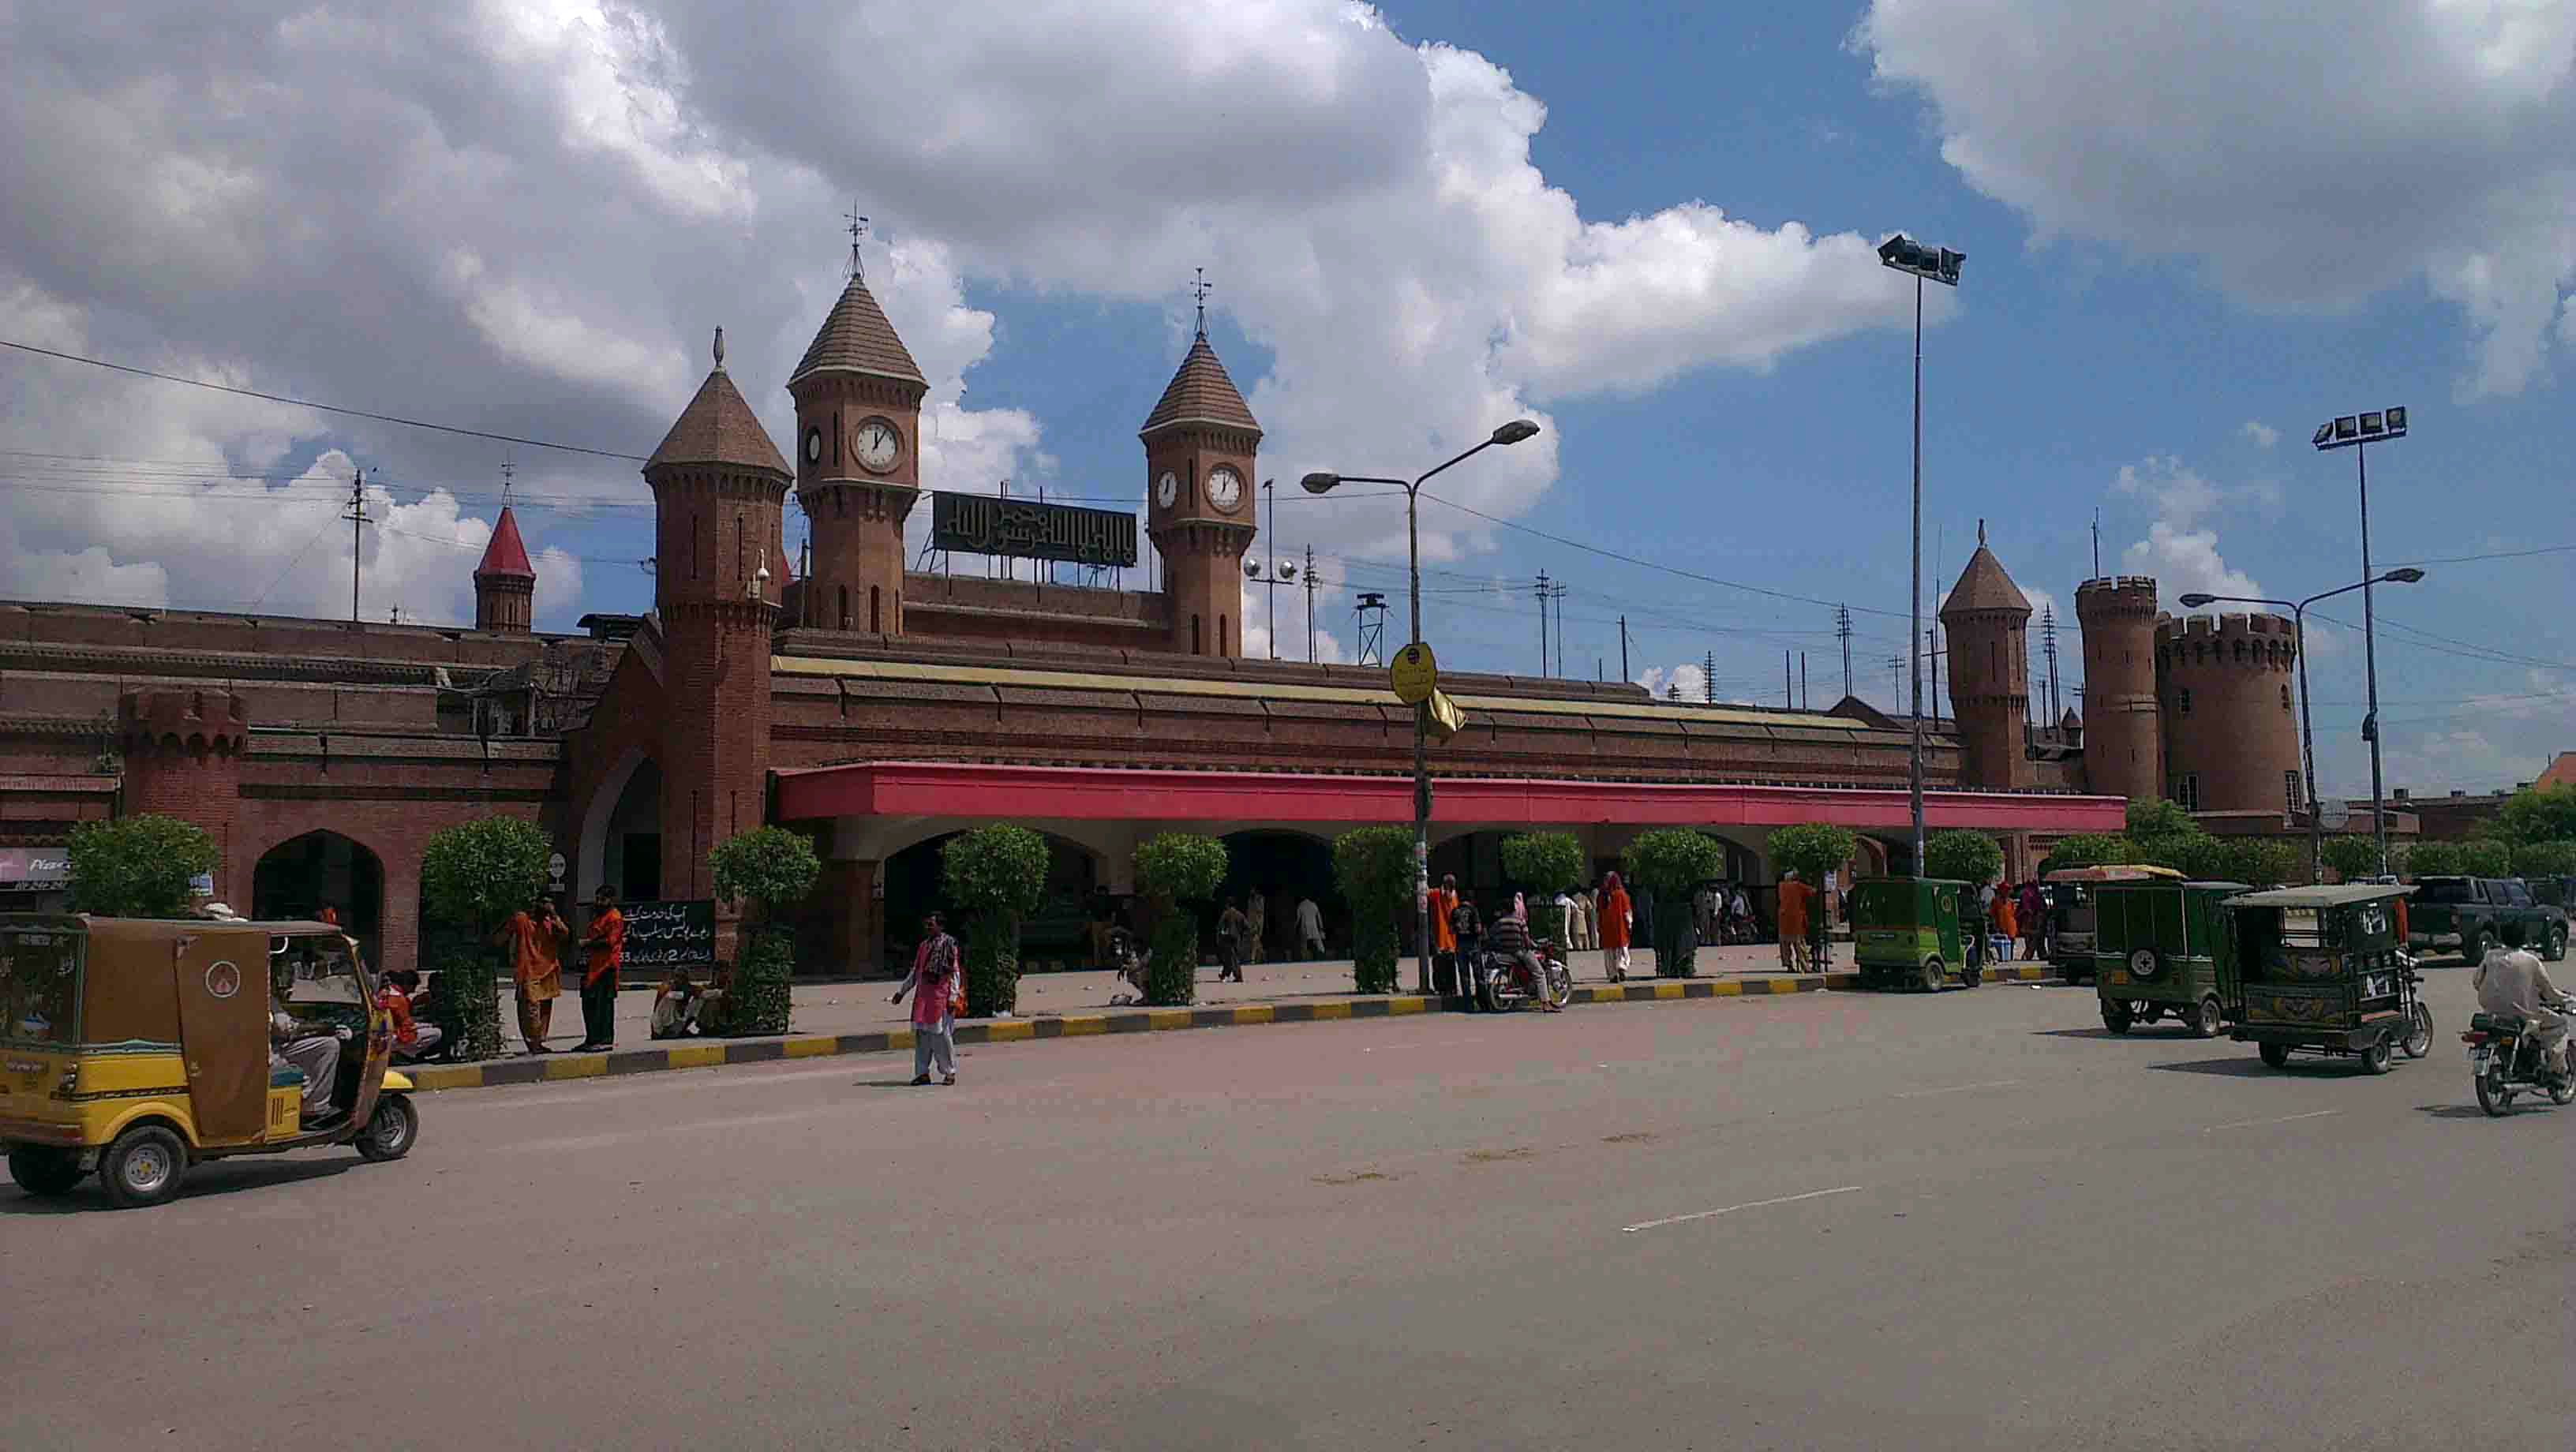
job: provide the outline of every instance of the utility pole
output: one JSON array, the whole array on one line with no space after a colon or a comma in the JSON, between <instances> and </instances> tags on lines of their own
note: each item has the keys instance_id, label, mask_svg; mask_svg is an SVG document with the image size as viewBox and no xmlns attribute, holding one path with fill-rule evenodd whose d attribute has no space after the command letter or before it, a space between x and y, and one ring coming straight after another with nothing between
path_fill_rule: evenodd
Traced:
<instances>
[{"instance_id":1,"label":"utility pole","mask_svg":"<svg viewBox=\"0 0 2576 1452\"><path fill-rule=\"evenodd\" d=\"M360 591L363 527L372 521L366 511L363 490L363 470L354 470L348 507L342 517L352 522L353 532L351 619L353 625L360 623Z\"/></svg>"},{"instance_id":2,"label":"utility pole","mask_svg":"<svg viewBox=\"0 0 2576 1452\"><path fill-rule=\"evenodd\" d=\"M1563 619L1563 601L1568 591L1567 585L1560 579L1549 586L1549 598L1555 605L1555 632L1556 652L1555 677L1561 679L1564 675L1564 657L1565 633Z\"/></svg>"},{"instance_id":3,"label":"utility pole","mask_svg":"<svg viewBox=\"0 0 2576 1452\"><path fill-rule=\"evenodd\" d=\"M2052 606L2042 609L2043 652L2047 671L2048 726L2054 730L2062 719L2058 654L2057 632Z\"/></svg>"},{"instance_id":4,"label":"utility pole","mask_svg":"<svg viewBox=\"0 0 2576 1452\"><path fill-rule=\"evenodd\" d=\"M1907 660L1905 653L1891 653L1886 662L1892 674L1892 696L1901 705L1905 695L1905 679Z\"/></svg>"},{"instance_id":5,"label":"utility pole","mask_svg":"<svg viewBox=\"0 0 2576 1452\"><path fill-rule=\"evenodd\" d=\"M1306 600L1307 663L1315 663L1314 602L1316 584L1313 549L1311 544L1305 547L1305 566L1304 583Z\"/></svg>"},{"instance_id":6,"label":"utility pole","mask_svg":"<svg viewBox=\"0 0 2576 1452\"><path fill-rule=\"evenodd\" d=\"M1791 672L1791 651L1784 649L1784 708L1795 710L1796 706L1794 679Z\"/></svg>"},{"instance_id":7,"label":"utility pole","mask_svg":"<svg viewBox=\"0 0 2576 1452\"><path fill-rule=\"evenodd\" d=\"M1854 633L1850 613L1847 606L1838 605L1836 611L1836 633L1841 647L1845 697L1850 697L1854 690L1851 648Z\"/></svg>"},{"instance_id":8,"label":"utility pole","mask_svg":"<svg viewBox=\"0 0 2576 1452\"><path fill-rule=\"evenodd\" d=\"M1541 650L1539 678L1547 678L1549 663L1548 622L1547 614L1550 582L1543 568L1536 577L1534 592L1539 604L1539 617Z\"/></svg>"},{"instance_id":9,"label":"utility pole","mask_svg":"<svg viewBox=\"0 0 2576 1452\"><path fill-rule=\"evenodd\" d=\"M1704 703L1714 705L1716 699L1714 683L1714 661L1713 652L1704 654L1703 665L1703 685Z\"/></svg>"},{"instance_id":10,"label":"utility pole","mask_svg":"<svg viewBox=\"0 0 2576 1452\"><path fill-rule=\"evenodd\" d=\"M1631 675L1627 623L1623 613L1618 619L1622 665L1623 683L1634 679Z\"/></svg>"},{"instance_id":11,"label":"utility pole","mask_svg":"<svg viewBox=\"0 0 2576 1452\"><path fill-rule=\"evenodd\" d=\"M2092 578L2102 578L2100 551L2100 534L2099 507L2095 509L2091 530L2092 542Z\"/></svg>"},{"instance_id":12,"label":"utility pole","mask_svg":"<svg viewBox=\"0 0 2576 1452\"><path fill-rule=\"evenodd\" d=\"M1806 653L1802 650L1799 654L1799 705L1801 709L1810 709L1812 704L1808 686Z\"/></svg>"},{"instance_id":13,"label":"utility pole","mask_svg":"<svg viewBox=\"0 0 2576 1452\"><path fill-rule=\"evenodd\" d=\"M1931 720L1937 723L1941 716L1939 696L1939 668L1940 650L1938 640L1938 628L1934 627L1925 631L1925 651L1930 671L1930 692Z\"/></svg>"}]
</instances>

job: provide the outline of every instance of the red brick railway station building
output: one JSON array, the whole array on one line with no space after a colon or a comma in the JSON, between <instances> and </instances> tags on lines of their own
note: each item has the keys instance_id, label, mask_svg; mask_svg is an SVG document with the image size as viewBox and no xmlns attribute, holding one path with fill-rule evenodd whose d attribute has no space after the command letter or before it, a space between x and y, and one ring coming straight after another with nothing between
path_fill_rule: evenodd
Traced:
<instances>
[{"instance_id":1,"label":"red brick railway station building","mask_svg":"<svg viewBox=\"0 0 2576 1452\"><path fill-rule=\"evenodd\" d=\"M203 825L220 844L217 896L254 915L301 913L331 901L382 963L412 963L420 941L418 857L436 830L501 812L537 823L559 844L569 899L609 884L632 900L711 897L707 850L765 821L812 833L828 868L807 922L805 967L872 971L936 894L937 842L983 821L1016 820L1050 836L1049 912L1065 913L1094 887L1127 890L1132 846L1155 831L1186 828L1229 838L1237 886L1330 899L1328 838L1354 824L1410 820L1410 718L1376 669L1270 662L1239 653L1260 428L1201 335L1142 426L1148 532L1167 566L1161 592L954 578L908 569L903 529L921 495L916 444L925 380L862 282L854 277L788 381L798 420L790 463L718 362L641 471L657 505L656 608L644 617L588 616L576 637L532 632L534 577L514 513L504 508L479 568L473 629L37 603L0 604L0 885L43 890L75 823L159 811ZM2278 619L2179 622L2157 615L2152 580L2092 581L2079 594L2094 722L2029 726L2027 602L1982 544L1944 606L1955 713L1927 745L1930 823L1995 833L2021 870L2057 835L2117 829L2128 793L2191 791L2203 810L2278 808L2298 751L2285 691L2297 644ZM1641 828L1691 825L1724 841L1735 875L1771 882L1764 846L1775 826L1828 819L1862 831L1865 869L1900 861L1907 830L1905 725L1853 700L1824 713L1660 702L1633 686L1462 673L1443 677L1469 725L1435 753L1435 867L1499 888L1494 838L1533 826L1573 829L1604 864ZM793 490L812 531L805 578L789 569L783 513Z\"/></svg>"}]
</instances>

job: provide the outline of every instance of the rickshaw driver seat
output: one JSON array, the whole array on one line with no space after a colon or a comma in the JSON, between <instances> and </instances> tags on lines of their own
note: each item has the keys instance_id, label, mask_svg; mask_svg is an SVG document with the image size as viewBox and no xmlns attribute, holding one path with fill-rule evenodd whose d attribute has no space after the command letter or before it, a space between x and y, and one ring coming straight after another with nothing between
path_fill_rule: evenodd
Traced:
<instances>
[{"instance_id":1,"label":"rickshaw driver seat","mask_svg":"<svg viewBox=\"0 0 2576 1452\"><path fill-rule=\"evenodd\" d=\"M294 975L291 965L280 955L272 955L271 1080L275 1085L281 1065L302 1075L302 1116L308 1128L339 1113L334 1100L338 1085L343 1043L337 1030L296 1016L289 1001Z\"/></svg>"}]
</instances>

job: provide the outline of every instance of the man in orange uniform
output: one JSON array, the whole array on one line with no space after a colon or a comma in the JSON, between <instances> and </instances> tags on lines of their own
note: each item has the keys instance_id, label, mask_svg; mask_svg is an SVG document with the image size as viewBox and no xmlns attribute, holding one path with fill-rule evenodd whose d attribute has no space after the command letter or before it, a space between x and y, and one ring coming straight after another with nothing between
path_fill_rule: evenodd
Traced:
<instances>
[{"instance_id":1,"label":"man in orange uniform","mask_svg":"<svg viewBox=\"0 0 2576 1452\"><path fill-rule=\"evenodd\" d=\"M616 907L617 896L614 890L603 885L596 895L589 933L584 942L587 953L583 971L581 996L585 1027L585 1041L576 1052L605 1051L614 1047L614 1013L617 982L627 928L625 919Z\"/></svg>"},{"instance_id":2,"label":"man in orange uniform","mask_svg":"<svg viewBox=\"0 0 2576 1452\"><path fill-rule=\"evenodd\" d=\"M1785 972L1804 972L1809 970L1809 913L1815 890L1801 880L1798 873L1793 870L1784 874L1778 890L1778 928L1780 964Z\"/></svg>"},{"instance_id":3,"label":"man in orange uniform","mask_svg":"<svg viewBox=\"0 0 2576 1452\"><path fill-rule=\"evenodd\" d=\"M1457 993L1457 957L1458 947L1452 915L1460 900L1453 874L1444 876L1440 886L1433 890L1430 899L1430 916L1433 938L1435 991L1444 996Z\"/></svg>"},{"instance_id":4,"label":"man in orange uniform","mask_svg":"<svg viewBox=\"0 0 2576 1452\"><path fill-rule=\"evenodd\" d=\"M552 1006L561 989L561 958L570 933L549 900L541 899L530 909L512 914L499 937L511 955L519 1024L528 1054L548 1053L546 1041L550 1031Z\"/></svg>"}]
</instances>

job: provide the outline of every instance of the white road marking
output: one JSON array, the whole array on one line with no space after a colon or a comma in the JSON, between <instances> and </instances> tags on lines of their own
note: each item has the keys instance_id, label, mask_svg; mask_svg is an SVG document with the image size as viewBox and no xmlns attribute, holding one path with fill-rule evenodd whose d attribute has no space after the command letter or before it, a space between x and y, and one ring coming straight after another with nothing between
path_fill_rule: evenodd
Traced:
<instances>
[{"instance_id":1,"label":"white road marking","mask_svg":"<svg viewBox=\"0 0 2576 1452\"><path fill-rule=\"evenodd\" d=\"M1745 1210L1760 1208L1859 1191L1861 1186L1845 1186L1780 1197L1665 1218L1622 1227L1624 1233L1632 1233L1721 1216Z\"/></svg>"},{"instance_id":2,"label":"white road marking","mask_svg":"<svg viewBox=\"0 0 2576 1452\"><path fill-rule=\"evenodd\" d=\"M1992 1081L1935 1089L1912 1091L1897 1094L1892 1097L1900 1099L1937 1096L1954 1093L2019 1085L2024 1081L2017 1080Z\"/></svg>"},{"instance_id":3,"label":"white road marking","mask_svg":"<svg viewBox=\"0 0 2576 1452\"><path fill-rule=\"evenodd\" d=\"M2264 1126L2332 1116L2342 1111L2329 1109L2294 1115L2233 1122L2208 1127L2202 1132L2207 1133L2238 1128Z\"/></svg>"},{"instance_id":4,"label":"white road marking","mask_svg":"<svg viewBox=\"0 0 2576 1452\"><path fill-rule=\"evenodd\" d=\"M1374 1053L1379 1048L1385 1048L1391 1051L1402 1051L1477 1043L1485 1041L1480 1037L1469 1037L1392 1045L1364 1046L1363 1053Z\"/></svg>"}]
</instances>

